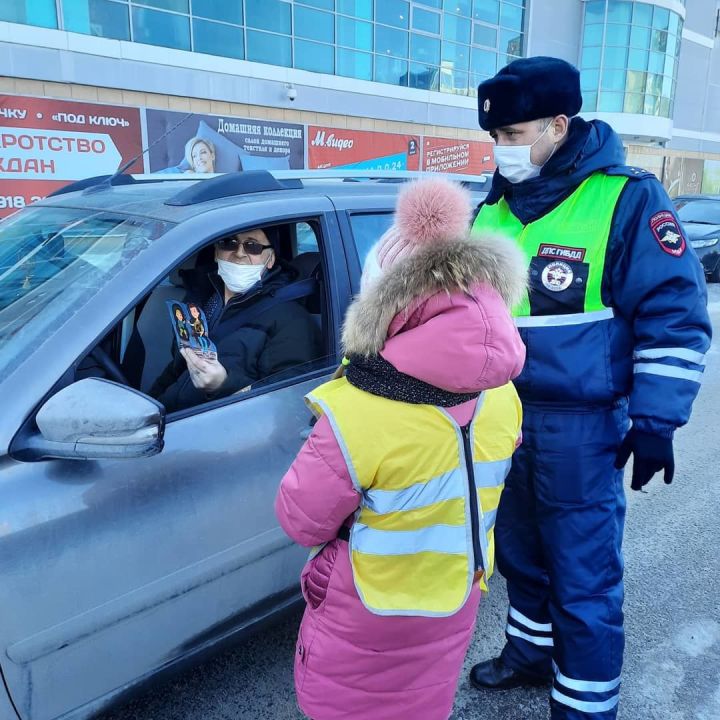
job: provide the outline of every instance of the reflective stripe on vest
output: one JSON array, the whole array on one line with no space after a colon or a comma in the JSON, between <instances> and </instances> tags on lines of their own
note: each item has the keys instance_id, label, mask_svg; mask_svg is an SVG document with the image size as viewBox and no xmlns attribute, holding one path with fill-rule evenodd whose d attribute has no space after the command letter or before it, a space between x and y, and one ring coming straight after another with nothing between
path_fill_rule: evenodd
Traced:
<instances>
[{"instance_id":1,"label":"reflective stripe on vest","mask_svg":"<svg viewBox=\"0 0 720 720\"><path fill-rule=\"evenodd\" d=\"M513 239L523 252L527 260L530 278L530 292L512 311L519 327L549 327L563 325L576 325L613 318L613 310L603 305L601 291L607 246L615 207L628 178L595 173L588 178L567 198L550 212L526 226L513 214L504 198L494 205L483 205L473 225L473 233L499 234Z\"/></svg>"},{"instance_id":2,"label":"reflective stripe on vest","mask_svg":"<svg viewBox=\"0 0 720 720\"><path fill-rule=\"evenodd\" d=\"M364 605L373 613L385 615L449 616L463 607L471 588L477 562L484 570L483 581L492 574L494 562L494 525L498 503L521 426L521 407L512 383L483 393L471 425L472 465L478 502L477 539L483 557L474 558L469 480L461 431L450 415L440 408L396 402L361 391L342 378L325 384L306 397L314 413L327 415L361 499L350 536L351 561L356 588Z\"/></svg>"}]
</instances>

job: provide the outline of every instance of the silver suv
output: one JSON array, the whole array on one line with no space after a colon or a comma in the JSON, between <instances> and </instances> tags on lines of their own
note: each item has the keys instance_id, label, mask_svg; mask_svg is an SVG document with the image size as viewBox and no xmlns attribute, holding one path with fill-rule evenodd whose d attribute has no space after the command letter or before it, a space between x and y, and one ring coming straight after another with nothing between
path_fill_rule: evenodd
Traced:
<instances>
[{"instance_id":1,"label":"silver suv","mask_svg":"<svg viewBox=\"0 0 720 720\"><path fill-rule=\"evenodd\" d=\"M307 551L290 543L274 519L273 502L277 486L311 428L303 397L337 366L340 322L359 281L364 255L390 224L399 182L385 178L339 179L247 172L194 181L123 177L89 179L0 222L0 512L0 719L47 720L91 717L141 682L220 646L299 601L298 576ZM304 285L299 299L318 327L324 345L314 360L231 395L170 414L145 392L170 359L174 336L165 301L183 298L182 270L195 268L217 240L236 232L270 225L279 227L283 258ZM476 178L473 187L479 202L486 178Z\"/></svg>"}]
</instances>

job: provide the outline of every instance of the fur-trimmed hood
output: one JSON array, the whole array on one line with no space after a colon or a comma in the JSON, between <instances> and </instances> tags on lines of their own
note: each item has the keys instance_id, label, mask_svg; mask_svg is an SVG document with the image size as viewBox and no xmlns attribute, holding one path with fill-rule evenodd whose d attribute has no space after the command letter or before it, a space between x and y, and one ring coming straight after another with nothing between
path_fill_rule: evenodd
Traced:
<instances>
[{"instance_id":1,"label":"fur-trimmed hood","mask_svg":"<svg viewBox=\"0 0 720 720\"><path fill-rule=\"evenodd\" d=\"M352 360L353 356L370 357L379 354L400 372L452 393L475 393L503 385L520 373L525 359L525 349L508 310L522 298L526 285L525 262L519 250L505 239L487 237L480 239L462 239L425 248L391 267L366 285L348 311L343 336L345 354Z\"/></svg>"},{"instance_id":2,"label":"fur-trimmed hood","mask_svg":"<svg viewBox=\"0 0 720 720\"><path fill-rule=\"evenodd\" d=\"M522 254L512 243L502 238L486 236L479 238L468 238L424 248L411 257L387 271L366 286L348 309L342 338L345 354L371 356L380 352L386 341L391 322L401 311L406 310L416 301L440 292L453 293L468 293L474 285L487 284L497 291L507 307L511 307L521 300L527 284L527 272Z\"/></svg>"}]
</instances>

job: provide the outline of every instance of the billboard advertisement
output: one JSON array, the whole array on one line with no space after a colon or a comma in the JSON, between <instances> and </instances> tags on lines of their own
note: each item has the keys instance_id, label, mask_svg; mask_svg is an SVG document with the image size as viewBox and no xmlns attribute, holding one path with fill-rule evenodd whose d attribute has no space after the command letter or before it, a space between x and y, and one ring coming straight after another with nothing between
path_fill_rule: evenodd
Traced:
<instances>
[{"instance_id":1,"label":"billboard advertisement","mask_svg":"<svg viewBox=\"0 0 720 720\"><path fill-rule=\"evenodd\" d=\"M468 140L460 140L434 137L430 138L425 137L423 144L423 169L429 171L478 175L484 172L492 172L495 168L493 156L493 143Z\"/></svg>"},{"instance_id":2,"label":"billboard advertisement","mask_svg":"<svg viewBox=\"0 0 720 720\"><path fill-rule=\"evenodd\" d=\"M304 165L304 125L298 124L222 116L147 109L146 117L150 172L175 173L193 172L202 173L219 173L258 169L277 170L302 169Z\"/></svg>"},{"instance_id":3,"label":"billboard advertisement","mask_svg":"<svg viewBox=\"0 0 720 720\"><path fill-rule=\"evenodd\" d=\"M7 95L0 95L0 219L71 182L93 176L113 173L121 166L141 153L142 145L140 109L91 103ZM143 172L143 162L140 158L127 172Z\"/></svg>"},{"instance_id":4,"label":"billboard advertisement","mask_svg":"<svg viewBox=\"0 0 720 720\"><path fill-rule=\"evenodd\" d=\"M695 194L701 191L704 161L699 159L671 156L665 158L663 177L663 184L671 197L684 194Z\"/></svg>"},{"instance_id":5,"label":"billboard advertisement","mask_svg":"<svg viewBox=\"0 0 720 720\"><path fill-rule=\"evenodd\" d=\"M308 126L308 148L307 153L309 169L327 169L331 168L361 170L420 170L420 136L370 131L352 130L319 126Z\"/></svg>"}]
</instances>

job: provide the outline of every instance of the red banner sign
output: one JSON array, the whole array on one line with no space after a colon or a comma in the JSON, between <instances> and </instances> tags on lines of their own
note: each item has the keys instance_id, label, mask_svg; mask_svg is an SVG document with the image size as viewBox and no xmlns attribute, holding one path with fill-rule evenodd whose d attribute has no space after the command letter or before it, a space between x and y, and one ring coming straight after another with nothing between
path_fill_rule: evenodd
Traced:
<instances>
[{"instance_id":1,"label":"red banner sign","mask_svg":"<svg viewBox=\"0 0 720 720\"><path fill-rule=\"evenodd\" d=\"M493 156L493 143L468 140L460 140L445 138L426 138L424 139L423 156L423 169L429 171L478 175L484 172L492 172L495 168Z\"/></svg>"},{"instance_id":2,"label":"red banner sign","mask_svg":"<svg viewBox=\"0 0 720 720\"><path fill-rule=\"evenodd\" d=\"M50 99L0 95L0 218L8 215L70 182L88 177L112 173L142 151L140 109ZM127 172L143 172L143 162L141 158Z\"/></svg>"},{"instance_id":3,"label":"red banner sign","mask_svg":"<svg viewBox=\"0 0 720 720\"><path fill-rule=\"evenodd\" d=\"M308 149L308 169L322 169L335 168L369 170L419 170L420 162L420 136L378 132L353 130L316 126L309 126L307 135Z\"/></svg>"}]
</instances>

